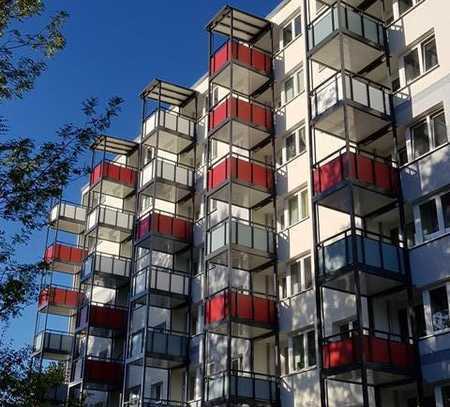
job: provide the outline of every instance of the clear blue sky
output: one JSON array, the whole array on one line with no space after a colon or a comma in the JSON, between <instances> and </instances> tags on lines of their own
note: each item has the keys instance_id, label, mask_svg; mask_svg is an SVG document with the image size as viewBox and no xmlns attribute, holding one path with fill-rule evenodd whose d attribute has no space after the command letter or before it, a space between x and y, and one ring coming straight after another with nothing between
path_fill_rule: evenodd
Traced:
<instances>
[{"instance_id":1,"label":"clear blue sky","mask_svg":"<svg viewBox=\"0 0 450 407\"><path fill-rule=\"evenodd\" d=\"M110 131L111 135L132 138L138 133L140 108L138 94L146 84L156 77L188 86L194 83L207 69L208 40L205 25L225 3L265 17L281 0L236 0L227 2L223 0L136 0L120 1L114 0L66 1L46 0L49 14L62 7L71 14L64 30L68 45L57 57L49 61L47 70L37 82L34 90L27 94L23 100L6 103L0 106L0 114L8 119L11 136L29 136L35 138L38 142L53 137L56 129L66 122L79 120L82 116L80 110L81 102L89 96L98 96L102 101L111 96L121 96L125 101L120 117L115 120ZM12 321L6 335L18 345L31 343L36 309L35 305L27 308L22 317ZM22 261L37 261L43 254L45 233L35 235L31 244L18 252ZM78 201L80 183L75 183L68 189L65 198Z\"/></svg>"}]
</instances>

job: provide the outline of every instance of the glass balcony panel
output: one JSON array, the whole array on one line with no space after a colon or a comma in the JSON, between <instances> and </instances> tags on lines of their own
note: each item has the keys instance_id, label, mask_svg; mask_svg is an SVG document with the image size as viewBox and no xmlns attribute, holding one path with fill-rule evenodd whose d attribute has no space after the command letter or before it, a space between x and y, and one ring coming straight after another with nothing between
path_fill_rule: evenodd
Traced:
<instances>
[{"instance_id":1,"label":"glass balcony panel","mask_svg":"<svg viewBox=\"0 0 450 407\"><path fill-rule=\"evenodd\" d=\"M369 98L367 92L367 87L363 82L353 79L352 78L353 92L353 99L354 101L364 105L368 106L369 100ZM350 94L351 90L350 85L347 90L347 94ZM350 77L346 77L346 82L350 81Z\"/></svg>"},{"instance_id":2,"label":"glass balcony panel","mask_svg":"<svg viewBox=\"0 0 450 407\"><path fill-rule=\"evenodd\" d=\"M368 88L369 92L369 103L367 103L371 108L381 112L385 112L388 113L388 111L386 110L384 102L385 102L384 95L382 90L374 87L369 86Z\"/></svg>"},{"instance_id":3,"label":"glass balcony panel","mask_svg":"<svg viewBox=\"0 0 450 407\"><path fill-rule=\"evenodd\" d=\"M247 377L237 376L233 376L231 377L232 383L232 388L234 387L234 383L233 382L237 380L237 388L238 394L237 394L239 397L252 398L253 394L252 383L252 379Z\"/></svg>"},{"instance_id":4,"label":"glass balcony panel","mask_svg":"<svg viewBox=\"0 0 450 407\"><path fill-rule=\"evenodd\" d=\"M402 268L400 263L402 258L401 255L399 256L398 250L395 246L385 243L381 243L383 259L383 267L387 270L394 272L401 272Z\"/></svg>"},{"instance_id":5,"label":"glass balcony panel","mask_svg":"<svg viewBox=\"0 0 450 407\"><path fill-rule=\"evenodd\" d=\"M342 82L339 77L334 77L328 81L316 91L313 95L313 101L312 105L313 111L313 117L321 114L336 104L343 99L343 95ZM346 94L349 94L348 90Z\"/></svg>"},{"instance_id":6,"label":"glass balcony panel","mask_svg":"<svg viewBox=\"0 0 450 407\"><path fill-rule=\"evenodd\" d=\"M228 386L228 377L221 375L222 376L217 376L213 378L208 378L208 400L212 400L223 397L226 393L226 390Z\"/></svg>"},{"instance_id":7,"label":"glass balcony panel","mask_svg":"<svg viewBox=\"0 0 450 407\"><path fill-rule=\"evenodd\" d=\"M159 110L159 126L172 131L188 137L193 137L194 133L194 125L193 121L174 112L170 112L163 110ZM144 127L145 133L147 135L157 129L157 125L158 109L146 119Z\"/></svg>"},{"instance_id":8,"label":"glass balcony panel","mask_svg":"<svg viewBox=\"0 0 450 407\"><path fill-rule=\"evenodd\" d=\"M379 242L368 238L363 239L364 243L365 263L366 264L373 267L381 267L380 249Z\"/></svg>"},{"instance_id":9,"label":"glass balcony panel","mask_svg":"<svg viewBox=\"0 0 450 407\"><path fill-rule=\"evenodd\" d=\"M214 252L215 250L219 249L227 244L227 223L224 223L214 228L210 233L211 238L210 239L210 252Z\"/></svg>"},{"instance_id":10,"label":"glass balcony panel","mask_svg":"<svg viewBox=\"0 0 450 407\"><path fill-rule=\"evenodd\" d=\"M269 401L275 398L275 393L273 393L271 388L273 384L271 381L259 379L255 379L255 398L258 399L263 400L267 400Z\"/></svg>"},{"instance_id":11,"label":"glass balcony panel","mask_svg":"<svg viewBox=\"0 0 450 407\"><path fill-rule=\"evenodd\" d=\"M134 289L134 295L141 294L139 293L145 292L146 288L146 275L145 271L140 271L134 278L133 291Z\"/></svg>"},{"instance_id":12,"label":"glass balcony panel","mask_svg":"<svg viewBox=\"0 0 450 407\"><path fill-rule=\"evenodd\" d=\"M352 262L351 250L348 250L349 239L343 239L326 246L323 250L323 254L320 255L320 259L324 262L325 273L332 273L342 268L348 264Z\"/></svg>"},{"instance_id":13,"label":"glass balcony panel","mask_svg":"<svg viewBox=\"0 0 450 407\"><path fill-rule=\"evenodd\" d=\"M252 247L252 231L250 226L241 223L237 223L233 222L232 225L233 229L232 234L233 232L233 236L236 236L237 242L238 244L250 247Z\"/></svg>"},{"instance_id":14,"label":"glass balcony panel","mask_svg":"<svg viewBox=\"0 0 450 407\"><path fill-rule=\"evenodd\" d=\"M347 16L347 25L349 30L360 36L363 36L362 25L362 20L360 15L351 9L349 7L347 10L346 8Z\"/></svg>"},{"instance_id":15,"label":"glass balcony panel","mask_svg":"<svg viewBox=\"0 0 450 407\"><path fill-rule=\"evenodd\" d=\"M383 42L383 31L379 28L378 24L374 20L366 19L364 21L364 25L365 37L371 41L375 43L377 43L381 45Z\"/></svg>"},{"instance_id":16,"label":"glass balcony panel","mask_svg":"<svg viewBox=\"0 0 450 407\"><path fill-rule=\"evenodd\" d=\"M310 49L321 42L329 35L334 31L338 23L337 9L333 9L333 11L327 13L319 20L312 26L313 36L310 36Z\"/></svg>"}]
</instances>

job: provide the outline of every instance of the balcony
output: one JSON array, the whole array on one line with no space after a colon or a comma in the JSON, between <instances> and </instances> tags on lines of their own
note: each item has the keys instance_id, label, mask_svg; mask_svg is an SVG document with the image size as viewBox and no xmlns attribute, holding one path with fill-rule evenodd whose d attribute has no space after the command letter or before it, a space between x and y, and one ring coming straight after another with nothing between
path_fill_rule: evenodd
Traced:
<instances>
[{"instance_id":1,"label":"balcony","mask_svg":"<svg viewBox=\"0 0 450 407\"><path fill-rule=\"evenodd\" d=\"M390 238L356 228L354 235L350 229L322 241L318 246L320 283L331 289L339 289L355 293L354 269L353 265L357 254L356 264L359 274L361 294L370 296L389 289L406 284L407 279L404 264L404 248L400 246L402 242L395 242ZM353 252L352 239L355 239L357 253Z\"/></svg>"},{"instance_id":2,"label":"balcony","mask_svg":"<svg viewBox=\"0 0 450 407\"><path fill-rule=\"evenodd\" d=\"M347 213L351 212L351 203L348 198L352 193L347 187L352 185L354 207L356 215L364 216L397 201L400 188L399 173L395 163L389 160L351 147L348 151L345 147L331 154L314 165L313 174L313 182L315 199L320 201L321 205Z\"/></svg>"},{"instance_id":3,"label":"balcony","mask_svg":"<svg viewBox=\"0 0 450 407\"><path fill-rule=\"evenodd\" d=\"M206 393L205 398L207 403L216 404L222 404L225 400L229 400L237 405L245 404L258 405L274 405L278 400L278 382L276 377L267 375L244 371L232 371L229 377L226 372L219 373L205 378L206 384Z\"/></svg>"},{"instance_id":4,"label":"balcony","mask_svg":"<svg viewBox=\"0 0 450 407\"><path fill-rule=\"evenodd\" d=\"M98 332L110 333L111 332L122 333L126 331L127 327L128 308L111 304L105 304L94 302L85 302L79 309L77 315L75 329L78 331L87 331L91 328Z\"/></svg>"},{"instance_id":5,"label":"balcony","mask_svg":"<svg viewBox=\"0 0 450 407\"><path fill-rule=\"evenodd\" d=\"M346 140L346 134L352 143L360 143L375 133L382 131L392 122L390 107L389 93L388 89L376 83L348 73L344 74L336 73L313 90L310 94L312 122L315 128ZM347 134L344 124L346 117L348 124Z\"/></svg>"},{"instance_id":6,"label":"balcony","mask_svg":"<svg viewBox=\"0 0 450 407\"><path fill-rule=\"evenodd\" d=\"M148 292L150 293L149 299L150 303L147 305L152 306L166 308L174 308L187 302L190 291L190 275L184 272L178 271L163 267L153 266L147 266L136 273L133 277L133 282L132 297L139 298Z\"/></svg>"},{"instance_id":7,"label":"balcony","mask_svg":"<svg viewBox=\"0 0 450 407\"><path fill-rule=\"evenodd\" d=\"M72 316L76 312L84 297L83 294L71 288L61 286L51 285L42 289L39 295L38 302L38 310L41 312L46 311L50 314L64 316Z\"/></svg>"},{"instance_id":8,"label":"balcony","mask_svg":"<svg viewBox=\"0 0 450 407\"><path fill-rule=\"evenodd\" d=\"M71 382L78 382L83 381L85 388L94 390L105 391L120 389L122 384L123 376L123 365L122 361L109 358L102 358L89 355L87 356L78 358L72 362L72 367Z\"/></svg>"},{"instance_id":9,"label":"balcony","mask_svg":"<svg viewBox=\"0 0 450 407\"><path fill-rule=\"evenodd\" d=\"M104 205L97 205L89 214L87 220L87 234L90 236L94 236L99 239L120 243L127 239L132 235L134 220L134 212L129 211Z\"/></svg>"},{"instance_id":10,"label":"balcony","mask_svg":"<svg viewBox=\"0 0 450 407\"><path fill-rule=\"evenodd\" d=\"M161 109L157 109L146 118L144 122L144 128L143 143L171 153L178 154L190 146L194 142L195 136L195 121L188 117L180 114L175 111L168 111Z\"/></svg>"},{"instance_id":11,"label":"balcony","mask_svg":"<svg viewBox=\"0 0 450 407\"><path fill-rule=\"evenodd\" d=\"M49 215L49 225L58 230L62 231L76 234L80 234L84 229L86 218L86 209L82 206L74 204L64 201L62 201L54 206L51 211Z\"/></svg>"},{"instance_id":12,"label":"balcony","mask_svg":"<svg viewBox=\"0 0 450 407\"><path fill-rule=\"evenodd\" d=\"M132 167L116 162L104 160L95 166L90 176L90 185L93 191L99 191L103 194L124 198L135 190L137 178L137 171Z\"/></svg>"},{"instance_id":13,"label":"balcony","mask_svg":"<svg viewBox=\"0 0 450 407\"><path fill-rule=\"evenodd\" d=\"M274 233L273 229L267 226L249 222L239 218L233 217L231 220L231 245L229 241L229 234L230 220L227 218L219 222L210 228L207 233L207 242L208 246L207 259L209 262L228 266L228 260L227 249L230 248L232 252L231 257L232 262L231 267L244 270L251 271L258 269L266 265L273 260L274 254Z\"/></svg>"},{"instance_id":14,"label":"balcony","mask_svg":"<svg viewBox=\"0 0 450 407\"><path fill-rule=\"evenodd\" d=\"M234 205L249 208L253 207L268 198L271 194L273 190L273 183L274 171L273 167L265 163L254 160L235 153L221 158L208 171L208 191L217 190L211 197L211 198L226 202L229 198L229 186L228 182L233 182L233 187L231 190L231 200Z\"/></svg>"},{"instance_id":15,"label":"balcony","mask_svg":"<svg viewBox=\"0 0 450 407\"><path fill-rule=\"evenodd\" d=\"M210 136L224 143L230 143L230 129L232 134L231 143L235 146L249 150L262 143L270 136L273 130L273 113L270 107L255 102L240 98L235 95L228 95L217 103L209 113L208 127Z\"/></svg>"},{"instance_id":16,"label":"balcony","mask_svg":"<svg viewBox=\"0 0 450 407\"><path fill-rule=\"evenodd\" d=\"M383 56L385 52L385 31L383 22L362 12L344 3L335 4L308 25L308 55L316 62L338 71L342 68L354 73L360 72ZM340 46L341 39L343 43L343 59L341 59Z\"/></svg>"},{"instance_id":17,"label":"balcony","mask_svg":"<svg viewBox=\"0 0 450 407\"><path fill-rule=\"evenodd\" d=\"M155 192L157 200L158 199L174 203L178 202L186 197L192 192L193 188L194 172L192 168L167 159L155 158L146 164L141 172L140 183L140 191L144 193L150 190L153 195L153 187L156 187Z\"/></svg>"},{"instance_id":18,"label":"balcony","mask_svg":"<svg viewBox=\"0 0 450 407\"><path fill-rule=\"evenodd\" d=\"M227 330L227 326L226 322L230 319L232 323L232 332L239 333L239 337L253 338L270 332L277 326L277 310L275 297L260 293L241 289L223 289L209 298L206 303L205 319L205 323L209 325L209 329L221 334L226 334Z\"/></svg>"},{"instance_id":19,"label":"balcony","mask_svg":"<svg viewBox=\"0 0 450 407\"><path fill-rule=\"evenodd\" d=\"M363 339L360 337L357 330L353 330L324 338L324 343L322 349L323 365L325 374L337 379L346 377L358 382L362 379L360 369L364 358L367 371L369 384L376 385L388 383L414 376L416 367L415 349L411 339L405 340L398 335L376 330L364 329Z\"/></svg>"},{"instance_id":20,"label":"balcony","mask_svg":"<svg viewBox=\"0 0 450 407\"><path fill-rule=\"evenodd\" d=\"M85 282L92 277L93 281L93 285L100 286L107 288L117 288L128 283L130 275L132 262L130 258L112 255L95 251L88 256L85 261L81 271L81 282Z\"/></svg>"},{"instance_id":21,"label":"balcony","mask_svg":"<svg viewBox=\"0 0 450 407\"><path fill-rule=\"evenodd\" d=\"M272 69L272 59L270 55L256 48L252 48L241 43L227 41L210 57L210 81L223 87L229 88L230 86L235 90L246 95L251 95L271 79ZM231 85L231 76L234 82Z\"/></svg>"},{"instance_id":22,"label":"balcony","mask_svg":"<svg viewBox=\"0 0 450 407\"><path fill-rule=\"evenodd\" d=\"M192 222L187 218L167 212L157 210L153 210L143 216L138 220L136 230L136 244L141 247L150 248L150 245L155 250L168 253L173 253L187 247L191 243L192 237Z\"/></svg>"},{"instance_id":23,"label":"balcony","mask_svg":"<svg viewBox=\"0 0 450 407\"><path fill-rule=\"evenodd\" d=\"M48 389L44 400L52 405L60 406L64 406L66 401L68 388L67 384L63 384L54 385Z\"/></svg>"},{"instance_id":24,"label":"balcony","mask_svg":"<svg viewBox=\"0 0 450 407\"><path fill-rule=\"evenodd\" d=\"M33 344L33 356L42 356L43 359L61 361L69 360L71 355L73 343L73 336L65 332L49 330L45 330L40 332L35 336Z\"/></svg>"},{"instance_id":25,"label":"balcony","mask_svg":"<svg viewBox=\"0 0 450 407\"><path fill-rule=\"evenodd\" d=\"M153 328L148 328L146 338L145 335L145 329L143 329L131 334L129 345L129 358L132 362L137 363L144 357L143 352L145 348L145 362L146 366L156 368L169 369L181 366L188 362L188 351L189 337L186 333L169 330ZM146 343L144 348L144 340Z\"/></svg>"},{"instance_id":26,"label":"balcony","mask_svg":"<svg viewBox=\"0 0 450 407\"><path fill-rule=\"evenodd\" d=\"M83 261L87 254L87 251L77 246L56 242L46 248L44 255L44 260L48 265L50 269L63 273L75 274L80 271Z\"/></svg>"}]
</instances>

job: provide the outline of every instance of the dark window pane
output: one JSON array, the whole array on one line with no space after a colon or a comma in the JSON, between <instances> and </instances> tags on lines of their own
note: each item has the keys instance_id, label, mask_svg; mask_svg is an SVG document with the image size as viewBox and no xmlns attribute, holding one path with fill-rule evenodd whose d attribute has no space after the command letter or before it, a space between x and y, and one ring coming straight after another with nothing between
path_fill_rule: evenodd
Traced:
<instances>
[{"instance_id":1,"label":"dark window pane","mask_svg":"<svg viewBox=\"0 0 450 407\"><path fill-rule=\"evenodd\" d=\"M296 146L295 133L292 134L286 138L286 159L289 160L296 156Z\"/></svg>"},{"instance_id":2,"label":"dark window pane","mask_svg":"<svg viewBox=\"0 0 450 407\"><path fill-rule=\"evenodd\" d=\"M407 10L412 7L413 3L413 0L399 0L398 5L399 3L399 10L400 14L401 14Z\"/></svg>"},{"instance_id":3,"label":"dark window pane","mask_svg":"<svg viewBox=\"0 0 450 407\"><path fill-rule=\"evenodd\" d=\"M300 286L299 288L300 282L300 275L299 277L300 266L299 262L295 262L290 265L291 281L291 288L292 294L297 294L300 290Z\"/></svg>"},{"instance_id":4,"label":"dark window pane","mask_svg":"<svg viewBox=\"0 0 450 407\"><path fill-rule=\"evenodd\" d=\"M446 386L442 388L443 403L443 407L450 407L450 386Z\"/></svg>"},{"instance_id":5,"label":"dark window pane","mask_svg":"<svg viewBox=\"0 0 450 407\"><path fill-rule=\"evenodd\" d=\"M435 38L433 38L422 45L423 61L425 71L427 71L438 64L438 62L436 46Z\"/></svg>"},{"instance_id":6,"label":"dark window pane","mask_svg":"<svg viewBox=\"0 0 450 407\"><path fill-rule=\"evenodd\" d=\"M292 41L293 37L292 29L292 25L290 22L283 30L283 34L282 32L283 38L283 46L285 46Z\"/></svg>"},{"instance_id":7,"label":"dark window pane","mask_svg":"<svg viewBox=\"0 0 450 407\"><path fill-rule=\"evenodd\" d=\"M447 193L441 196L441 201L443 213L444 222L445 228L450 228L450 192L447 192Z\"/></svg>"},{"instance_id":8,"label":"dark window pane","mask_svg":"<svg viewBox=\"0 0 450 407\"><path fill-rule=\"evenodd\" d=\"M294 78L292 77L286 81L284 85L285 91L285 101L286 103L293 99L295 95L294 88Z\"/></svg>"},{"instance_id":9,"label":"dark window pane","mask_svg":"<svg viewBox=\"0 0 450 407\"><path fill-rule=\"evenodd\" d=\"M315 335L314 331L310 331L307 335L307 339L308 343L307 342L308 348L308 366L314 366L316 363L316 352Z\"/></svg>"},{"instance_id":10,"label":"dark window pane","mask_svg":"<svg viewBox=\"0 0 450 407\"><path fill-rule=\"evenodd\" d=\"M416 48L404 57L404 61L406 76L406 81L409 82L413 80L419 76L420 75L420 71L419 56L417 48Z\"/></svg>"},{"instance_id":11,"label":"dark window pane","mask_svg":"<svg viewBox=\"0 0 450 407\"><path fill-rule=\"evenodd\" d=\"M430 148L428 126L426 122L424 122L412 128L413 147L414 151L414 159L428 152Z\"/></svg>"},{"instance_id":12,"label":"dark window pane","mask_svg":"<svg viewBox=\"0 0 450 407\"><path fill-rule=\"evenodd\" d=\"M415 313L415 327L417 336L421 337L426 335L426 326L424 313L424 309L422 304L418 304L420 305L416 305L414 309Z\"/></svg>"},{"instance_id":13,"label":"dark window pane","mask_svg":"<svg viewBox=\"0 0 450 407\"><path fill-rule=\"evenodd\" d=\"M311 261L311 257L308 257L304 259L304 273L305 287L303 288L307 289L312 287L312 278Z\"/></svg>"},{"instance_id":14,"label":"dark window pane","mask_svg":"<svg viewBox=\"0 0 450 407\"><path fill-rule=\"evenodd\" d=\"M300 154L306 150L305 130L304 128L303 128L301 128L299 132L299 154Z\"/></svg>"},{"instance_id":15,"label":"dark window pane","mask_svg":"<svg viewBox=\"0 0 450 407\"><path fill-rule=\"evenodd\" d=\"M434 331L445 329L450 326L449 321L449 314L448 305L446 285L430 291L430 301L432 317L432 325Z\"/></svg>"},{"instance_id":16,"label":"dark window pane","mask_svg":"<svg viewBox=\"0 0 450 407\"><path fill-rule=\"evenodd\" d=\"M296 17L294 21L294 25L295 37L299 36L301 33L301 17L300 15Z\"/></svg>"},{"instance_id":17,"label":"dark window pane","mask_svg":"<svg viewBox=\"0 0 450 407\"><path fill-rule=\"evenodd\" d=\"M432 118L433 133L434 139L435 147L439 146L447 142L448 141L447 136L447 130L446 125L445 116L444 112L441 113L433 117Z\"/></svg>"},{"instance_id":18,"label":"dark window pane","mask_svg":"<svg viewBox=\"0 0 450 407\"><path fill-rule=\"evenodd\" d=\"M288 297L287 296L287 280L285 276L284 275L281 279L282 296L282 298Z\"/></svg>"},{"instance_id":19,"label":"dark window pane","mask_svg":"<svg viewBox=\"0 0 450 407\"><path fill-rule=\"evenodd\" d=\"M299 197L295 196L291 198L290 198L288 202L289 212L289 224L291 225L297 222L298 222L299 218L298 203L298 198Z\"/></svg>"},{"instance_id":20,"label":"dark window pane","mask_svg":"<svg viewBox=\"0 0 450 407\"><path fill-rule=\"evenodd\" d=\"M421 205L420 206L420 214L423 234L425 239L429 235L438 231L438 222L436 206L435 200L431 200Z\"/></svg>"},{"instance_id":21,"label":"dark window pane","mask_svg":"<svg viewBox=\"0 0 450 407\"><path fill-rule=\"evenodd\" d=\"M297 370L303 369L305 366L305 358L304 339L303 335L298 335L294 337L293 338L293 343L294 365L294 369Z\"/></svg>"}]
</instances>

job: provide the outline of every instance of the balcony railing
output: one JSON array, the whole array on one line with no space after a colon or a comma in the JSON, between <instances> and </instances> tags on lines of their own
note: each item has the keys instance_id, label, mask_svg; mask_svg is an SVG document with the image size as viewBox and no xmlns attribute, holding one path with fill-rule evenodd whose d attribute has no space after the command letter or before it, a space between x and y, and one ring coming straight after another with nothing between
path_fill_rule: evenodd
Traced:
<instances>
[{"instance_id":1,"label":"balcony railing","mask_svg":"<svg viewBox=\"0 0 450 407\"><path fill-rule=\"evenodd\" d=\"M209 113L209 130L211 131L215 129L220 125L230 119L235 119L247 125L258 128L265 131L271 131L273 127L273 123L272 110L268 107L258 103L239 98L233 95L228 95L217 103Z\"/></svg>"},{"instance_id":2,"label":"balcony railing","mask_svg":"<svg viewBox=\"0 0 450 407\"><path fill-rule=\"evenodd\" d=\"M230 179L259 188L268 190L272 190L273 184L273 168L268 164L233 153L231 156L227 155L218 160L210 170L208 170L208 189L211 190L223 183L226 180Z\"/></svg>"},{"instance_id":3,"label":"balcony railing","mask_svg":"<svg viewBox=\"0 0 450 407\"><path fill-rule=\"evenodd\" d=\"M392 194L397 193L399 189L399 173L394 162L354 148L348 151L345 147L331 154L314 165L313 175L314 179L314 193L316 194L324 192L336 186L343 181L348 179L352 180L356 180L366 185L372 186Z\"/></svg>"},{"instance_id":4,"label":"balcony railing","mask_svg":"<svg viewBox=\"0 0 450 407\"><path fill-rule=\"evenodd\" d=\"M33 353L48 353L57 355L66 356L70 355L72 351L73 340L73 336L66 332L50 330L45 330L40 332L35 336L33 344Z\"/></svg>"},{"instance_id":5,"label":"balcony railing","mask_svg":"<svg viewBox=\"0 0 450 407\"><path fill-rule=\"evenodd\" d=\"M137 397L131 401L127 401L123 403L124 407L177 407L189 407L189 403L173 400L147 398L142 399L142 405L139 397Z\"/></svg>"},{"instance_id":6,"label":"balcony railing","mask_svg":"<svg viewBox=\"0 0 450 407\"><path fill-rule=\"evenodd\" d=\"M66 231L79 233L82 229L86 220L86 208L82 206L63 201L55 205L51 210L49 217L49 223L54 226Z\"/></svg>"},{"instance_id":7,"label":"balcony railing","mask_svg":"<svg viewBox=\"0 0 450 407\"><path fill-rule=\"evenodd\" d=\"M125 331L127 327L127 322L128 308L116 305L93 302L86 302L79 308L75 325L77 329L86 329L87 327L100 328L108 330Z\"/></svg>"},{"instance_id":8,"label":"balcony railing","mask_svg":"<svg viewBox=\"0 0 450 407\"><path fill-rule=\"evenodd\" d=\"M75 311L81 302L84 298L83 294L71 288L60 286L55 285L51 285L42 289L39 295L38 304L38 309L40 310L48 306L55 307L67 310L68 312Z\"/></svg>"},{"instance_id":9,"label":"balcony railing","mask_svg":"<svg viewBox=\"0 0 450 407\"><path fill-rule=\"evenodd\" d=\"M69 273L74 273L80 270L83 261L87 255L87 251L77 246L64 243L60 243L56 242L46 248L44 255L44 261L57 271Z\"/></svg>"},{"instance_id":10,"label":"balcony railing","mask_svg":"<svg viewBox=\"0 0 450 407\"><path fill-rule=\"evenodd\" d=\"M228 41L214 53L210 60L210 73L213 75L220 71L227 63L233 60L236 61L242 65L265 74L270 74L272 67L272 60L269 55L257 49L249 47L234 41L232 42Z\"/></svg>"},{"instance_id":11,"label":"balcony railing","mask_svg":"<svg viewBox=\"0 0 450 407\"><path fill-rule=\"evenodd\" d=\"M149 290L149 289L162 292L163 293L187 296L189 295L190 281L190 276L185 273L176 271L168 268L156 266L147 266L134 275L133 280L133 295L138 295Z\"/></svg>"},{"instance_id":12,"label":"balcony railing","mask_svg":"<svg viewBox=\"0 0 450 407\"><path fill-rule=\"evenodd\" d=\"M387 89L373 82L367 80L360 77L347 74L336 73L312 91L311 98L312 117L315 118L320 115L333 108L345 99L343 90L345 85L346 99L356 103L364 107L375 111L384 115L390 115L390 110L389 93Z\"/></svg>"},{"instance_id":13,"label":"balcony railing","mask_svg":"<svg viewBox=\"0 0 450 407\"><path fill-rule=\"evenodd\" d=\"M231 244L239 245L269 254L274 254L274 241L273 243L274 233L272 228L254 223L250 223L245 220L234 217L232 218ZM208 253L211 253L229 244L229 222L227 218L212 227L208 232Z\"/></svg>"},{"instance_id":14,"label":"balcony railing","mask_svg":"<svg viewBox=\"0 0 450 407\"><path fill-rule=\"evenodd\" d=\"M244 371L233 371L229 377L225 371L205 378L206 382L206 400L209 401L228 398L228 389L230 389L230 397L235 399L254 400L265 403L273 403L277 401L277 388L278 384L276 376L267 375Z\"/></svg>"},{"instance_id":15,"label":"balcony railing","mask_svg":"<svg viewBox=\"0 0 450 407\"><path fill-rule=\"evenodd\" d=\"M141 173L140 186L141 188L153 181L157 179L167 182L183 186L190 189L193 185L193 172L192 168L183 165L166 159L155 158L147 163L144 167Z\"/></svg>"},{"instance_id":16,"label":"balcony railing","mask_svg":"<svg viewBox=\"0 0 450 407\"><path fill-rule=\"evenodd\" d=\"M102 358L94 356L88 356L84 357L81 357L73 361L72 366L72 370L71 381L77 381L82 380L89 383L113 387L115 388L121 386L123 375L123 363L119 360L108 358Z\"/></svg>"},{"instance_id":17,"label":"balcony railing","mask_svg":"<svg viewBox=\"0 0 450 407\"><path fill-rule=\"evenodd\" d=\"M101 273L107 275L118 277L128 278L130 275L132 260L129 258L111 255L109 254L97 252L92 252L86 259L81 271L81 280L84 280L94 273Z\"/></svg>"},{"instance_id":18,"label":"balcony railing","mask_svg":"<svg viewBox=\"0 0 450 407\"><path fill-rule=\"evenodd\" d=\"M275 326L277 319L277 312L275 298L276 297L240 289L229 289L225 288L212 296L207 301L205 319L208 324L223 321L229 316L233 319L244 322L263 324Z\"/></svg>"},{"instance_id":19,"label":"balcony railing","mask_svg":"<svg viewBox=\"0 0 450 407\"><path fill-rule=\"evenodd\" d=\"M123 210L118 208L111 207L104 205L98 205L88 216L88 230L90 230L97 226L101 226L113 229L120 229L127 232L131 233L133 228L134 218L134 213L130 211Z\"/></svg>"},{"instance_id":20,"label":"balcony railing","mask_svg":"<svg viewBox=\"0 0 450 407\"><path fill-rule=\"evenodd\" d=\"M384 26L381 21L367 15L355 8L342 2L340 6L335 3L332 7L309 24L308 28L308 49L310 50L320 45L325 40L341 28L344 32L348 32L378 47L384 47ZM340 27L339 16L339 12L341 15L342 27Z\"/></svg>"},{"instance_id":21,"label":"balcony railing","mask_svg":"<svg viewBox=\"0 0 450 407\"><path fill-rule=\"evenodd\" d=\"M136 237L137 240L145 238L147 236L151 233L156 233L180 240L190 241L192 237L192 222L186 218L166 212L158 210L153 210L137 220Z\"/></svg>"},{"instance_id":22,"label":"balcony railing","mask_svg":"<svg viewBox=\"0 0 450 407\"><path fill-rule=\"evenodd\" d=\"M325 369L339 368L356 364L361 362L364 354L365 361L375 366L402 369L406 370L415 367L415 352L413 343L410 338L403 338L399 335L387 332L376 330L372 330L364 328L362 341L357 329L324 338L324 344L322 348L323 356L323 364Z\"/></svg>"},{"instance_id":23,"label":"balcony railing","mask_svg":"<svg viewBox=\"0 0 450 407\"><path fill-rule=\"evenodd\" d=\"M186 138L193 138L195 134L195 122L191 119L185 116L179 114L174 111L168 111L161 109L153 111L148 118L146 118L144 125L144 139L146 138L156 130L161 129L167 130L180 135Z\"/></svg>"},{"instance_id":24,"label":"balcony railing","mask_svg":"<svg viewBox=\"0 0 450 407\"><path fill-rule=\"evenodd\" d=\"M90 177L90 185L93 186L102 180L106 180L126 186L132 188L136 186L137 175L137 171L133 168L129 166L116 162L104 160L96 165L93 170Z\"/></svg>"},{"instance_id":25,"label":"balcony railing","mask_svg":"<svg viewBox=\"0 0 450 407\"><path fill-rule=\"evenodd\" d=\"M347 270L353 263L355 256L353 252L352 238L356 239L357 257L358 264L365 267L370 271L377 270L402 276L405 272L403 261L403 252L404 248L390 238L378 234L365 231L361 229L355 229L355 236L349 228L340 233L325 240L319 244L319 273L325 277L331 277L337 273Z\"/></svg>"}]
</instances>

